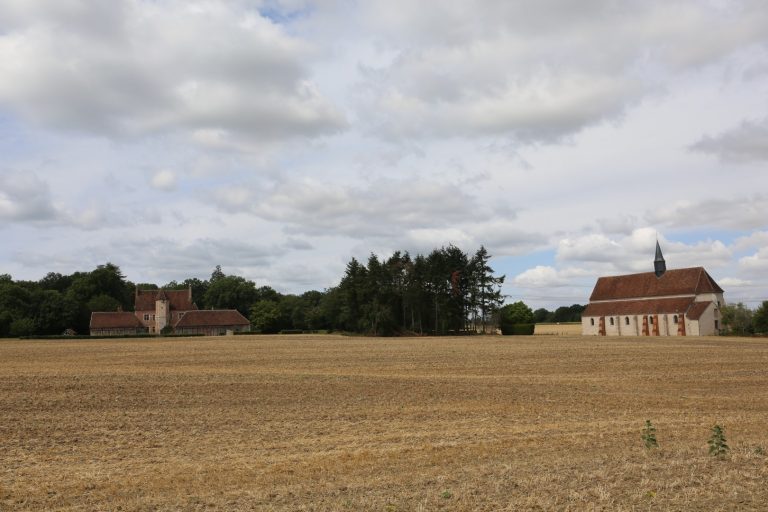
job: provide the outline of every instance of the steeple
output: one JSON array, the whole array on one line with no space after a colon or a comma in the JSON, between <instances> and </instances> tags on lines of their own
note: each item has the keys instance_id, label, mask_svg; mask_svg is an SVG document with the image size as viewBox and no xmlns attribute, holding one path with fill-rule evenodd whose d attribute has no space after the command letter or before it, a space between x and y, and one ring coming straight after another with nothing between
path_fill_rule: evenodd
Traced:
<instances>
[{"instance_id":1,"label":"steeple","mask_svg":"<svg viewBox=\"0 0 768 512\"><path fill-rule=\"evenodd\" d=\"M654 263L654 268L655 274L658 278L662 276L666 271L666 264L663 256L661 250L658 240L656 242L656 249Z\"/></svg>"}]
</instances>

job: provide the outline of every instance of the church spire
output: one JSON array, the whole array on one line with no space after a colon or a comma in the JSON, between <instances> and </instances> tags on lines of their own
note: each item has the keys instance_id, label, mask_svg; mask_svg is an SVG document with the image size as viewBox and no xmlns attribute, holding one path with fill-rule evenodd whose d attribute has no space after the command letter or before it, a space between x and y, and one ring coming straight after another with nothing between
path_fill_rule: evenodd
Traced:
<instances>
[{"instance_id":1,"label":"church spire","mask_svg":"<svg viewBox=\"0 0 768 512\"><path fill-rule=\"evenodd\" d=\"M661 250L658 240L656 242L656 250L654 262L654 268L655 274L658 278L662 276L666 271L666 264L663 256Z\"/></svg>"}]
</instances>

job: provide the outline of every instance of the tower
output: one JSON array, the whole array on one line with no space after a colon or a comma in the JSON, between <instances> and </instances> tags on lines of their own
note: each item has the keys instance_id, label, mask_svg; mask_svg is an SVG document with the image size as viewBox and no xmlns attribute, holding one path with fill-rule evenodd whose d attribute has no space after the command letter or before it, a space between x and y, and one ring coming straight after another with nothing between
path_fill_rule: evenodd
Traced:
<instances>
[{"instance_id":1,"label":"tower","mask_svg":"<svg viewBox=\"0 0 768 512\"><path fill-rule=\"evenodd\" d=\"M654 268L655 274L657 278L661 277L666 271L666 264L664 258L662 254L658 240L657 239L656 245L656 249L654 263Z\"/></svg>"},{"instance_id":2,"label":"tower","mask_svg":"<svg viewBox=\"0 0 768 512\"><path fill-rule=\"evenodd\" d=\"M155 332L160 333L164 327L170 324L171 317L170 316L170 301L162 288L157 296L155 304L156 309L155 318Z\"/></svg>"}]
</instances>

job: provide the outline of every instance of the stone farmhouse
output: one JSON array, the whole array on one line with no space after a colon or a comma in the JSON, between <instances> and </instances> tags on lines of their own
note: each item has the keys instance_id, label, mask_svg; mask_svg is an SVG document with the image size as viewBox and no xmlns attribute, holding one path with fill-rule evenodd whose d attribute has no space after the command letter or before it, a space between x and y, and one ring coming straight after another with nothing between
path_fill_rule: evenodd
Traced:
<instances>
[{"instance_id":1,"label":"stone farmhouse","mask_svg":"<svg viewBox=\"0 0 768 512\"><path fill-rule=\"evenodd\" d=\"M90 321L90 335L103 335L160 334L164 328L170 326L173 332L179 334L223 335L229 332L245 332L250 330L250 322L236 310L199 310L193 301L191 288L184 290L141 290L137 288L135 294L135 312L93 312Z\"/></svg>"},{"instance_id":2,"label":"stone farmhouse","mask_svg":"<svg viewBox=\"0 0 768 512\"><path fill-rule=\"evenodd\" d=\"M588 305L582 315L582 334L606 336L666 336L711 335L719 334L721 327L721 308L725 303L722 289L702 267L666 270L666 264L657 241L654 265L655 271L643 273L599 278L590 297Z\"/></svg>"}]
</instances>

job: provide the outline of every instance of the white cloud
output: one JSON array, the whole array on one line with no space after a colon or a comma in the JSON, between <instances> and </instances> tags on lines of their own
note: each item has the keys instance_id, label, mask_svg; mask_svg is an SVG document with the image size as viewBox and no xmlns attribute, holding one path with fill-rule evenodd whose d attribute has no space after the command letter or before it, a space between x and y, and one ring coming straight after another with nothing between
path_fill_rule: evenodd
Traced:
<instances>
[{"instance_id":1,"label":"white cloud","mask_svg":"<svg viewBox=\"0 0 768 512\"><path fill-rule=\"evenodd\" d=\"M54 205L50 190L47 184L41 180L33 173L10 173L0 176L0 222L55 222L61 218L62 212Z\"/></svg>"},{"instance_id":2,"label":"white cloud","mask_svg":"<svg viewBox=\"0 0 768 512\"><path fill-rule=\"evenodd\" d=\"M750 286L754 283L751 281L738 278L726 277L719 279L718 284L722 287L726 288L731 287L736 288L741 287Z\"/></svg>"},{"instance_id":3,"label":"white cloud","mask_svg":"<svg viewBox=\"0 0 768 512\"><path fill-rule=\"evenodd\" d=\"M749 235L737 238L733 245L735 250L741 251L753 248L768 247L768 231L755 231Z\"/></svg>"},{"instance_id":4,"label":"white cloud","mask_svg":"<svg viewBox=\"0 0 768 512\"><path fill-rule=\"evenodd\" d=\"M768 117L758 121L744 121L741 125L714 136L706 136L690 147L693 150L716 155L724 161L742 162L759 161L768 161Z\"/></svg>"},{"instance_id":5,"label":"white cloud","mask_svg":"<svg viewBox=\"0 0 768 512\"><path fill-rule=\"evenodd\" d=\"M377 133L396 138L432 136L472 136L503 134L525 142L559 140L597 123L622 116L628 107L664 85L666 76L715 62L747 45L763 40L768 17L759 2L739 2L739 7L717 6L700 2L648 2L619 5L601 0L574 4L567 1L539 2L484 1L481 8L472 1L434 4L404 1L366 2L363 7L363 26L371 28L379 45L394 50L395 56L389 64L368 68L363 78L365 96ZM711 34L703 40L700 34Z\"/></svg>"},{"instance_id":6,"label":"white cloud","mask_svg":"<svg viewBox=\"0 0 768 512\"><path fill-rule=\"evenodd\" d=\"M657 232L651 228L641 228L635 230L628 236L613 238L600 234L592 234L560 240L555 257L559 263L577 262L583 265L587 265L594 270L609 273L637 272L652 271ZM695 266L720 267L729 262L733 254L731 249L718 240L706 240L691 244L669 241L663 235L658 235L660 243L668 268L679 268Z\"/></svg>"},{"instance_id":7,"label":"white cloud","mask_svg":"<svg viewBox=\"0 0 768 512\"><path fill-rule=\"evenodd\" d=\"M591 277L592 273L587 270L574 267L559 269L549 266L542 266L540 265L523 272L514 277L513 282L516 286L531 288L544 288L570 286L574 286L576 278Z\"/></svg>"},{"instance_id":8,"label":"white cloud","mask_svg":"<svg viewBox=\"0 0 768 512\"><path fill-rule=\"evenodd\" d=\"M168 1L159 3L122 0L109 3L109 9L94 8L91 2L73 2L48 10L33 4L15 2L0 9L0 20L5 13L11 20L0 33L0 77L0 104L45 126L118 137L180 132L187 134L215 131L269 140L334 133L346 126L343 114L323 96L309 78L308 62L313 52L310 46L243 4L231 3Z\"/></svg>"},{"instance_id":9,"label":"white cloud","mask_svg":"<svg viewBox=\"0 0 768 512\"><path fill-rule=\"evenodd\" d=\"M739 265L744 272L748 275L755 273L761 274L768 273L768 247L763 247L753 254L739 259Z\"/></svg>"},{"instance_id":10,"label":"white cloud","mask_svg":"<svg viewBox=\"0 0 768 512\"><path fill-rule=\"evenodd\" d=\"M718 227L734 229L752 229L764 227L768 214L768 195L760 191L750 195L739 195L735 197L713 197L696 200L681 200L646 213L645 220L652 224L677 228L683 228L695 226Z\"/></svg>"},{"instance_id":11,"label":"white cloud","mask_svg":"<svg viewBox=\"0 0 768 512\"><path fill-rule=\"evenodd\" d=\"M306 178L299 181L290 181L280 184L271 191L259 193L246 187L227 187L214 194L219 206L228 211L241 211L248 212L267 220L284 224L289 232L317 235L344 235L356 238L370 236L400 236L405 230L442 228L480 218L483 213L473 198L456 185L422 181L380 180L362 187L320 182L313 179Z\"/></svg>"},{"instance_id":12,"label":"white cloud","mask_svg":"<svg viewBox=\"0 0 768 512\"><path fill-rule=\"evenodd\" d=\"M170 191L176 188L176 177L175 172L165 169L156 172L151 178L150 183L153 188L164 191Z\"/></svg>"}]
</instances>

